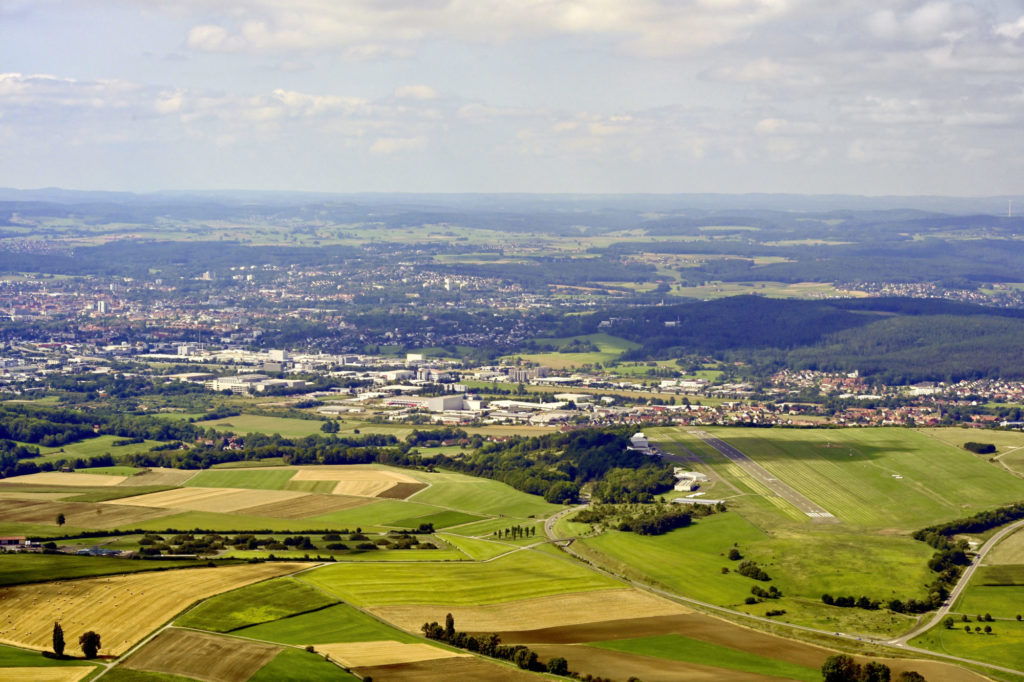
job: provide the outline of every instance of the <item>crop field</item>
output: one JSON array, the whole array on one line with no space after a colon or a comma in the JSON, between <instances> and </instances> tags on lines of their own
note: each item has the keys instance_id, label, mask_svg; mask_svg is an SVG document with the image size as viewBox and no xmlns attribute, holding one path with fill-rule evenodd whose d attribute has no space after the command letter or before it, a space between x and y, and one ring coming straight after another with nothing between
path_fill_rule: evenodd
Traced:
<instances>
[{"instance_id":1,"label":"crop field","mask_svg":"<svg viewBox=\"0 0 1024 682\"><path fill-rule=\"evenodd\" d=\"M723 668L732 670L806 682L821 682L821 673L819 669L778 660L736 649L674 634L642 638L622 639L591 643L589 646L652 657Z\"/></svg>"},{"instance_id":2,"label":"crop field","mask_svg":"<svg viewBox=\"0 0 1024 682\"><path fill-rule=\"evenodd\" d=\"M188 612L175 623L180 626L219 632L227 632L316 610L338 603L338 599L330 598L324 593L292 578L281 578L262 582L215 596Z\"/></svg>"},{"instance_id":3,"label":"crop field","mask_svg":"<svg viewBox=\"0 0 1024 682\"><path fill-rule=\"evenodd\" d=\"M420 484L416 478L397 471L349 466L325 467L310 467L298 469L294 474L293 481L336 481L333 494L369 497L377 497L398 484Z\"/></svg>"},{"instance_id":4,"label":"crop field","mask_svg":"<svg viewBox=\"0 0 1024 682\"><path fill-rule=\"evenodd\" d=\"M0 517L9 522L52 525L56 528L58 515L63 514L69 527L106 529L127 526L144 521L168 515L168 510L117 504L96 504L80 502L51 502L35 500L3 499L0 503Z\"/></svg>"},{"instance_id":5,"label":"crop field","mask_svg":"<svg viewBox=\"0 0 1024 682\"><path fill-rule=\"evenodd\" d=\"M504 543L452 534L437 534L439 538L454 546L471 558L478 561L490 559L513 550L515 546Z\"/></svg>"},{"instance_id":6,"label":"crop field","mask_svg":"<svg viewBox=\"0 0 1024 682\"><path fill-rule=\"evenodd\" d=\"M940 521L964 516L980 509L1016 501L1024 496L1024 481L994 467L972 454L910 430L874 428L819 431L792 429L769 429L755 433L748 429L717 428L708 430L737 448L780 479L825 508L849 526L909 531Z\"/></svg>"},{"instance_id":7,"label":"crop field","mask_svg":"<svg viewBox=\"0 0 1024 682\"><path fill-rule=\"evenodd\" d=\"M0 669L0 677L7 682L77 682L92 673L95 668L69 667L50 668L28 667L5 667Z\"/></svg>"},{"instance_id":8,"label":"crop field","mask_svg":"<svg viewBox=\"0 0 1024 682\"><path fill-rule=\"evenodd\" d=\"M305 580L358 606L368 605L377 606L408 604L443 604L438 608L496 603L564 593L607 589L621 584L577 564L535 552L520 552L488 563L415 564L336 564L320 568L305 575Z\"/></svg>"},{"instance_id":9,"label":"crop field","mask_svg":"<svg viewBox=\"0 0 1024 682\"><path fill-rule=\"evenodd\" d=\"M151 468L129 478L120 485L125 486L178 486L183 485L197 473L193 471L167 468Z\"/></svg>"},{"instance_id":10,"label":"crop field","mask_svg":"<svg viewBox=\"0 0 1024 682\"><path fill-rule=\"evenodd\" d=\"M144 507L222 513L243 512L247 509L279 502L304 497L304 493L292 491L235 489L227 488L179 488L171 490L118 500L115 504Z\"/></svg>"},{"instance_id":11,"label":"crop field","mask_svg":"<svg viewBox=\"0 0 1024 682\"><path fill-rule=\"evenodd\" d=\"M97 474L50 472L39 473L0 479L0 490L3 486L10 485L25 484L52 487L95 487L116 486L128 479L124 476L116 476Z\"/></svg>"},{"instance_id":12,"label":"crop field","mask_svg":"<svg viewBox=\"0 0 1024 682\"><path fill-rule=\"evenodd\" d=\"M246 514L285 519L301 519L359 507L369 503L365 498L349 497L338 495L304 494L299 496L244 509Z\"/></svg>"},{"instance_id":13,"label":"crop field","mask_svg":"<svg viewBox=\"0 0 1024 682\"><path fill-rule=\"evenodd\" d=\"M1005 538L992 550L986 555L985 563L989 565L1010 564L1024 564L1024 531L1019 530Z\"/></svg>"},{"instance_id":14,"label":"crop field","mask_svg":"<svg viewBox=\"0 0 1024 682\"><path fill-rule=\"evenodd\" d=\"M258 415L243 414L216 420L199 422L202 426L216 429L220 431L231 432L241 435L252 433L278 434L284 437L294 438L320 434L323 422L319 420L310 420Z\"/></svg>"},{"instance_id":15,"label":"crop field","mask_svg":"<svg viewBox=\"0 0 1024 682\"><path fill-rule=\"evenodd\" d=\"M312 526L319 528L324 526L321 522L311 519L286 519L238 513L223 513L188 511L132 525L132 529L161 532L169 528L186 529L200 528L218 532L228 532L254 530L259 531L267 530L279 532L286 532L306 529Z\"/></svg>"},{"instance_id":16,"label":"crop field","mask_svg":"<svg viewBox=\"0 0 1024 682\"><path fill-rule=\"evenodd\" d=\"M278 646L172 628L162 632L122 663L126 668L187 676L211 682L236 682L248 680L255 672L275 658L280 650Z\"/></svg>"},{"instance_id":17,"label":"crop field","mask_svg":"<svg viewBox=\"0 0 1024 682\"><path fill-rule=\"evenodd\" d=\"M309 564L259 564L131 574L0 588L0 642L37 649L50 648L53 622L60 622L66 634L69 653L75 653L78 635L88 630L100 632L103 638L103 654L120 654L168 618L198 600L254 582L300 570Z\"/></svg>"},{"instance_id":18,"label":"crop field","mask_svg":"<svg viewBox=\"0 0 1024 682\"><path fill-rule=\"evenodd\" d=\"M185 485L190 487L237 488L277 490L284 490L287 484L296 473L297 469L259 468L257 469L242 469L210 470L202 471L194 475Z\"/></svg>"},{"instance_id":19,"label":"crop field","mask_svg":"<svg viewBox=\"0 0 1024 682\"><path fill-rule=\"evenodd\" d=\"M391 525L400 527L413 529L418 528L421 524L430 523L436 528L442 528L464 524L480 520L482 517L449 510L426 515L407 518L393 521Z\"/></svg>"},{"instance_id":20,"label":"crop field","mask_svg":"<svg viewBox=\"0 0 1024 682\"><path fill-rule=\"evenodd\" d=\"M385 640L377 641L321 644L318 648L347 667L352 668L407 663L447 658L470 657L469 653L460 653L421 643L406 643Z\"/></svg>"},{"instance_id":21,"label":"crop field","mask_svg":"<svg viewBox=\"0 0 1024 682\"><path fill-rule=\"evenodd\" d=\"M430 606L391 606L373 607L368 609L375 615L406 630L417 632L424 622L443 622L446 613L451 612L460 631L481 632L526 630L618 620L626 613L632 618L686 614L691 610L673 602L633 588L604 590L597 592L570 593L478 606L454 606L440 614L444 607Z\"/></svg>"},{"instance_id":22,"label":"crop field","mask_svg":"<svg viewBox=\"0 0 1024 682\"><path fill-rule=\"evenodd\" d=\"M455 473L416 473L431 485L411 498L417 502L455 509L472 513L500 515L523 518L533 515L546 516L558 510L559 506L545 502L542 498L519 491L503 483Z\"/></svg>"},{"instance_id":23,"label":"crop field","mask_svg":"<svg viewBox=\"0 0 1024 682\"><path fill-rule=\"evenodd\" d=\"M386 640L414 643L422 640L385 624L346 604L338 604L324 609L245 628L236 634L250 638L293 645Z\"/></svg>"},{"instance_id":24,"label":"crop field","mask_svg":"<svg viewBox=\"0 0 1024 682\"><path fill-rule=\"evenodd\" d=\"M317 654L288 648L281 650L273 660L264 666L251 677L247 682L299 682L346 681L356 682L360 679L352 675Z\"/></svg>"},{"instance_id":25,"label":"crop field","mask_svg":"<svg viewBox=\"0 0 1024 682\"><path fill-rule=\"evenodd\" d=\"M84 557L61 554L40 554L0 553L0 585L14 585L30 583L38 583L55 580L81 578L126 573L150 571L159 569L188 567L193 564L187 561L171 560L148 560L144 562L126 562L122 559L102 557Z\"/></svg>"}]
</instances>

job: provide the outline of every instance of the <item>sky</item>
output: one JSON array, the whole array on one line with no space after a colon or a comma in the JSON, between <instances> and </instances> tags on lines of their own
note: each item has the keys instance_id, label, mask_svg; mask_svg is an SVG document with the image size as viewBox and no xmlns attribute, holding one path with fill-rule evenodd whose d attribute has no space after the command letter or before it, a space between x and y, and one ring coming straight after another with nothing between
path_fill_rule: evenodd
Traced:
<instances>
[{"instance_id":1,"label":"sky","mask_svg":"<svg viewBox=\"0 0 1024 682\"><path fill-rule=\"evenodd\" d=\"M810 0L0 0L0 186L146 191L233 189L339 192L767 193L974 196L1020 195L1024 186L1024 1Z\"/></svg>"}]
</instances>

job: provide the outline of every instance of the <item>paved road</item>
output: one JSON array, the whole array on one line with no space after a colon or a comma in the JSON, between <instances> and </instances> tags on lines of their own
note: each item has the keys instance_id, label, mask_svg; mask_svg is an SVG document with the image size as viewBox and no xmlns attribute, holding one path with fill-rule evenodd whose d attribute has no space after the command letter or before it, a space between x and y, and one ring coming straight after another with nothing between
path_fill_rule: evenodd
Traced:
<instances>
[{"instance_id":1,"label":"paved road","mask_svg":"<svg viewBox=\"0 0 1024 682\"><path fill-rule=\"evenodd\" d=\"M733 620L746 620L772 624L776 628L781 626L793 630L822 635L851 642L869 643L882 647L892 647L901 652L919 654L925 657L966 664L1021 676L1024 671L902 644L893 644L899 640L888 641L871 637L852 635L782 622L770 618L757 616L678 595L620 575L605 569L579 553L570 544L558 544L562 549L572 557L585 563L593 570L625 584L670 599L679 603L697 606L707 611L728 616ZM563 510L548 519L545 524L545 532L553 543L564 543L575 538L558 538L554 533L554 526L558 519L588 505L582 505ZM1009 532L1024 525L1024 519L1006 528L987 542L981 550L985 553ZM969 579L966 573L958 585L957 595ZM904 637L914 637L920 628ZM983 554L980 550L977 562L979 564ZM938 617L927 625L932 626Z\"/></svg>"},{"instance_id":2,"label":"paved road","mask_svg":"<svg viewBox=\"0 0 1024 682\"><path fill-rule=\"evenodd\" d=\"M688 431L740 466L748 473L780 497L786 500L810 518L821 521L836 521L835 516L775 477L768 471L731 445L703 431Z\"/></svg>"},{"instance_id":3,"label":"paved road","mask_svg":"<svg viewBox=\"0 0 1024 682\"><path fill-rule=\"evenodd\" d=\"M1020 520L1007 526L991 537L979 550L973 562L966 568L944 604L931 618L910 632L896 639L889 641L889 645L904 647L909 640L923 633L937 624L948 614L959 597L968 585L973 574L990 550L996 546L1003 538L1024 526L1024 520Z\"/></svg>"}]
</instances>

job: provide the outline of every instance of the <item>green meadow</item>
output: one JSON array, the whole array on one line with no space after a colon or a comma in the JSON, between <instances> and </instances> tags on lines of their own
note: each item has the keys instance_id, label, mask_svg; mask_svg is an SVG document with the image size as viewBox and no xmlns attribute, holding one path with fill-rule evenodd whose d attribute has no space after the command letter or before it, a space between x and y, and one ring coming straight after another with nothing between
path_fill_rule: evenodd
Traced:
<instances>
[{"instance_id":1,"label":"green meadow","mask_svg":"<svg viewBox=\"0 0 1024 682\"><path fill-rule=\"evenodd\" d=\"M1024 481L963 450L908 429L886 428L845 429L841 430L708 428L709 432L736 447L781 480L823 507L850 527L912 531L937 522L964 516L1024 498Z\"/></svg>"},{"instance_id":2,"label":"green meadow","mask_svg":"<svg viewBox=\"0 0 1024 682\"><path fill-rule=\"evenodd\" d=\"M620 587L621 583L602 576L574 562L524 550L487 563L397 564L360 564L340 563L320 568L303 576L306 581L358 606L368 605L431 604L469 605L496 603L564 593L606 589Z\"/></svg>"},{"instance_id":3,"label":"green meadow","mask_svg":"<svg viewBox=\"0 0 1024 682\"><path fill-rule=\"evenodd\" d=\"M252 433L278 434L284 437L294 438L320 434L323 421L319 420L310 420L260 415L242 414L234 416L210 421L198 422L205 427L210 427L221 431L237 433L241 435Z\"/></svg>"},{"instance_id":4,"label":"green meadow","mask_svg":"<svg viewBox=\"0 0 1024 682\"><path fill-rule=\"evenodd\" d=\"M321 591L292 578L280 578L255 584L213 597L188 612L175 623L180 626L207 630L215 632L228 632L250 626L325 608L339 602Z\"/></svg>"},{"instance_id":5,"label":"green meadow","mask_svg":"<svg viewBox=\"0 0 1024 682\"><path fill-rule=\"evenodd\" d=\"M315 653L289 648L279 652L275 658L257 671L247 682L307 682L360 680L361 678L349 673Z\"/></svg>"},{"instance_id":6,"label":"green meadow","mask_svg":"<svg viewBox=\"0 0 1024 682\"><path fill-rule=\"evenodd\" d=\"M975 627L987 625L974 622L970 623L964 623L957 621L952 629L947 629L941 624L909 642L911 645L950 655L984 661L1024 671L1024 623L1013 621L1000 621L986 624L993 628L992 634L974 632ZM964 626L969 626L973 631L969 634L964 631Z\"/></svg>"},{"instance_id":7,"label":"green meadow","mask_svg":"<svg viewBox=\"0 0 1024 682\"><path fill-rule=\"evenodd\" d=\"M236 633L245 637L292 645L391 640L408 643L416 643L422 640L383 623L355 608L346 604L339 604L323 609L242 629Z\"/></svg>"}]
</instances>

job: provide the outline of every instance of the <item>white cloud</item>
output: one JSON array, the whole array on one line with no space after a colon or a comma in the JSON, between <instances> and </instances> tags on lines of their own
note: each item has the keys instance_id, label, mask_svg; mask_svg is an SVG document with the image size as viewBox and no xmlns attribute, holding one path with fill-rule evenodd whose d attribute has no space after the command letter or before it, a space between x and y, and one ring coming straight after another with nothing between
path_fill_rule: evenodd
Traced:
<instances>
[{"instance_id":1,"label":"white cloud","mask_svg":"<svg viewBox=\"0 0 1024 682\"><path fill-rule=\"evenodd\" d=\"M424 149L427 145L428 139L422 136L404 138L384 137L376 139L370 148L371 152L377 154L392 154L407 151L418 151Z\"/></svg>"},{"instance_id":2,"label":"white cloud","mask_svg":"<svg viewBox=\"0 0 1024 682\"><path fill-rule=\"evenodd\" d=\"M429 100L438 98L438 93L432 88L425 85L408 85L396 88L395 93L395 97L403 99Z\"/></svg>"}]
</instances>

